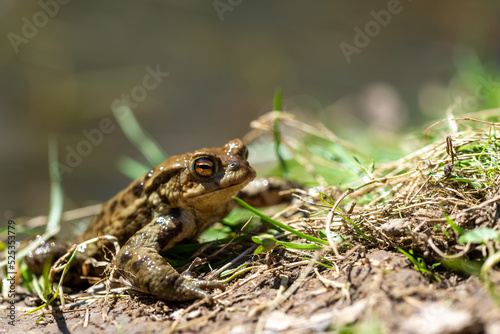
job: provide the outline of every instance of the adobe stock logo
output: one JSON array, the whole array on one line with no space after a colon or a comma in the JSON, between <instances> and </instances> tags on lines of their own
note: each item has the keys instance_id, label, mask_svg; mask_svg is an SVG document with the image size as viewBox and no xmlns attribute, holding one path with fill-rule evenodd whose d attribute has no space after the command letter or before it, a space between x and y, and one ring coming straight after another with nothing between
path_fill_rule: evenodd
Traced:
<instances>
[{"instance_id":1,"label":"adobe stock logo","mask_svg":"<svg viewBox=\"0 0 500 334\"><path fill-rule=\"evenodd\" d=\"M110 118L104 118L100 120L98 127L90 130L84 129L81 132L85 138L79 141L74 148L67 144L65 148L66 153L64 159L64 163L54 161L51 168L58 168L62 179L63 174L73 172L75 168L79 166L83 160L83 158L88 156L93 152L94 148L98 146L102 143L105 134L111 133L115 130L116 126Z\"/></svg>"},{"instance_id":2,"label":"adobe stock logo","mask_svg":"<svg viewBox=\"0 0 500 334\"><path fill-rule=\"evenodd\" d=\"M168 76L170 72L162 72L160 69L159 63L154 69L147 65L145 69L147 73L142 80L142 84L134 86L130 91L130 94L122 94L121 97L114 100L111 105L111 109L116 109L119 105L124 104L133 109L137 107L139 102L141 102L147 98L149 92L153 90L159 86L159 84L163 82L164 78Z\"/></svg>"},{"instance_id":3,"label":"adobe stock logo","mask_svg":"<svg viewBox=\"0 0 500 334\"><path fill-rule=\"evenodd\" d=\"M213 4L214 8L218 15L221 22L225 21L224 20L224 13L227 12L232 12L235 8L241 4L243 0L224 0L226 1L220 0L214 0L212 4Z\"/></svg>"},{"instance_id":4,"label":"adobe stock logo","mask_svg":"<svg viewBox=\"0 0 500 334\"><path fill-rule=\"evenodd\" d=\"M354 29L355 35L353 39L353 45L342 41L339 46L347 62L351 63L353 54L360 54L362 49L366 48L370 44L371 40L379 35L382 29L387 27L390 23L393 15L400 14L403 10L400 0L389 0L387 4L387 9L383 9L377 12L373 10L370 11L371 16L375 19L366 23L363 30L359 27L355 25Z\"/></svg>"},{"instance_id":5,"label":"adobe stock logo","mask_svg":"<svg viewBox=\"0 0 500 334\"><path fill-rule=\"evenodd\" d=\"M58 14L60 9L60 5L65 5L71 0L39 0L38 3L41 9L33 14L31 20L24 15L21 19L22 23L20 34L17 34L13 32L8 32L7 37L15 53L19 53L19 46L22 44L28 44L30 40L36 37L40 29L47 25L49 21L49 17L52 18Z\"/></svg>"},{"instance_id":6,"label":"adobe stock logo","mask_svg":"<svg viewBox=\"0 0 500 334\"><path fill-rule=\"evenodd\" d=\"M91 155L95 148L101 145L107 134L111 134L117 127L114 121L109 118L102 118L99 122L98 126L90 130L84 129L80 132L84 137L75 146L66 145L64 149L65 154L61 156L61 162L54 162L51 167L59 169L59 174L62 176L67 173L71 173L81 164L85 157ZM145 70L146 72L142 79L141 84L134 86L128 94L122 94L111 103L111 107L119 121L128 117L130 113L120 111L120 106L125 105L131 109L137 107L139 102L141 102L148 96L148 92L150 92L159 86L169 74L168 72L162 72L159 63L156 67L146 66Z\"/></svg>"}]
</instances>

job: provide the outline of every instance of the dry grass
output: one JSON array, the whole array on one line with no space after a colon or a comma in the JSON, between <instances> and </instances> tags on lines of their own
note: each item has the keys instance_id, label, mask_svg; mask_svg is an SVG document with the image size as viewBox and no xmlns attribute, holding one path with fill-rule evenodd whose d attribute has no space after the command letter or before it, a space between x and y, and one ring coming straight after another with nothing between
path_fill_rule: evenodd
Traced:
<instances>
[{"instance_id":1,"label":"dry grass","mask_svg":"<svg viewBox=\"0 0 500 334\"><path fill-rule=\"evenodd\" d=\"M464 232L475 230L481 232L486 228L497 230L497 208L500 197L498 189L499 181L499 159L497 131L500 123L492 122L467 117L440 121L429 127L426 132L432 133L438 124L446 121L450 128L456 131L445 137L442 130L438 133L442 138L396 161L382 164L371 170L360 165L361 175L356 179L349 179L349 185L331 186L319 186L307 191L295 190L296 202L281 213L281 218L297 212L292 218L287 218L287 224L297 229L318 236L321 230L331 231L343 237L342 243L328 238L333 254L330 260L345 258L345 253L357 247L403 249L433 262L443 261L454 266L450 259L459 258L463 261L468 261L473 257L477 264L497 254L499 238L485 237L476 243L459 241ZM339 145L353 154L361 155L359 151L321 126L315 127L299 122L290 114L273 112L252 123L255 129L246 139L254 139L273 130L272 124L278 116L284 129L281 140L292 153L294 160L321 183L329 177L316 172L321 163L332 169L339 166L338 162L327 161L323 156L314 156L307 148L309 140L313 136L326 141L325 146ZM287 136L290 132L294 137Z\"/></svg>"}]
</instances>

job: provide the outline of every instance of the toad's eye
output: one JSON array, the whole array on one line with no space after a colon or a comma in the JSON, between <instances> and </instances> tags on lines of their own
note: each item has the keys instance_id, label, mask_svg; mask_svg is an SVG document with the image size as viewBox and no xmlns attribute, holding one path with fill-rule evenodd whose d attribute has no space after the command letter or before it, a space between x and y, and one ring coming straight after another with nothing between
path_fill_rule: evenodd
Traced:
<instances>
[{"instance_id":1,"label":"toad's eye","mask_svg":"<svg viewBox=\"0 0 500 334\"><path fill-rule=\"evenodd\" d=\"M199 158L194 161L193 168L194 172L199 176L203 177L207 177L212 175L214 174L216 169L216 165L214 161L213 160L209 158L203 157L204 158Z\"/></svg>"}]
</instances>

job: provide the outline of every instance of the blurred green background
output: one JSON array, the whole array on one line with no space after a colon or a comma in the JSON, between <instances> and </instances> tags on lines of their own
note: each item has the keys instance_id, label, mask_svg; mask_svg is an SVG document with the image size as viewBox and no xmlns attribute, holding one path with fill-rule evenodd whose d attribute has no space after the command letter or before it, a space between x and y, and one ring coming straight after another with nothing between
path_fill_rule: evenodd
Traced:
<instances>
[{"instance_id":1,"label":"blurred green background","mask_svg":"<svg viewBox=\"0 0 500 334\"><path fill-rule=\"evenodd\" d=\"M500 53L500 1L393 1L268 1L230 0L141 1L51 0L29 1L1 0L0 5L0 125L2 162L0 166L0 212L3 225L7 218L47 214L49 206L49 184L47 155L48 135L56 134L63 163L69 151L76 150L91 132L97 142L70 172L63 175L67 209L104 201L128 184L129 180L117 171L116 161L126 155L144 162L143 157L123 135L111 111L112 102L128 94L138 121L168 154L178 154L205 146L220 146L230 139L243 136L249 129L249 122L272 109L272 97L277 86L282 88L284 109L294 112L303 120L324 123L339 135L355 142L365 137L381 146L397 144L397 134L421 128L422 123L445 116L445 110L454 103L454 115L498 106L498 65ZM156 82L150 73L158 70L169 75L158 75ZM95 130L102 132L101 141Z\"/></svg>"}]
</instances>

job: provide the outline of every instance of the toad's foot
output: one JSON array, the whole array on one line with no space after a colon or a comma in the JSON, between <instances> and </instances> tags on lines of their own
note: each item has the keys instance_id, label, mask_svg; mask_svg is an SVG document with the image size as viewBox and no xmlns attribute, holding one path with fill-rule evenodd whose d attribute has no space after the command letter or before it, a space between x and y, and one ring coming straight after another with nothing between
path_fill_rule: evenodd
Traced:
<instances>
[{"instance_id":1,"label":"toad's foot","mask_svg":"<svg viewBox=\"0 0 500 334\"><path fill-rule=\"evenodd\" d=\"M190 227L185 224L181 224L175 217L166 216L157 219L140 230L123 246L117 256L117 265L120 273L128 279L133 286L158 298L169 301L181 301L205 298L211 298L210 294L205 290L217 288L224 289L223 285L217 281L207 281L187 278L179 274L159 253L168 243L174 243L177 238L182 237L183 230Z\"/></svg>"}]
</instances>

